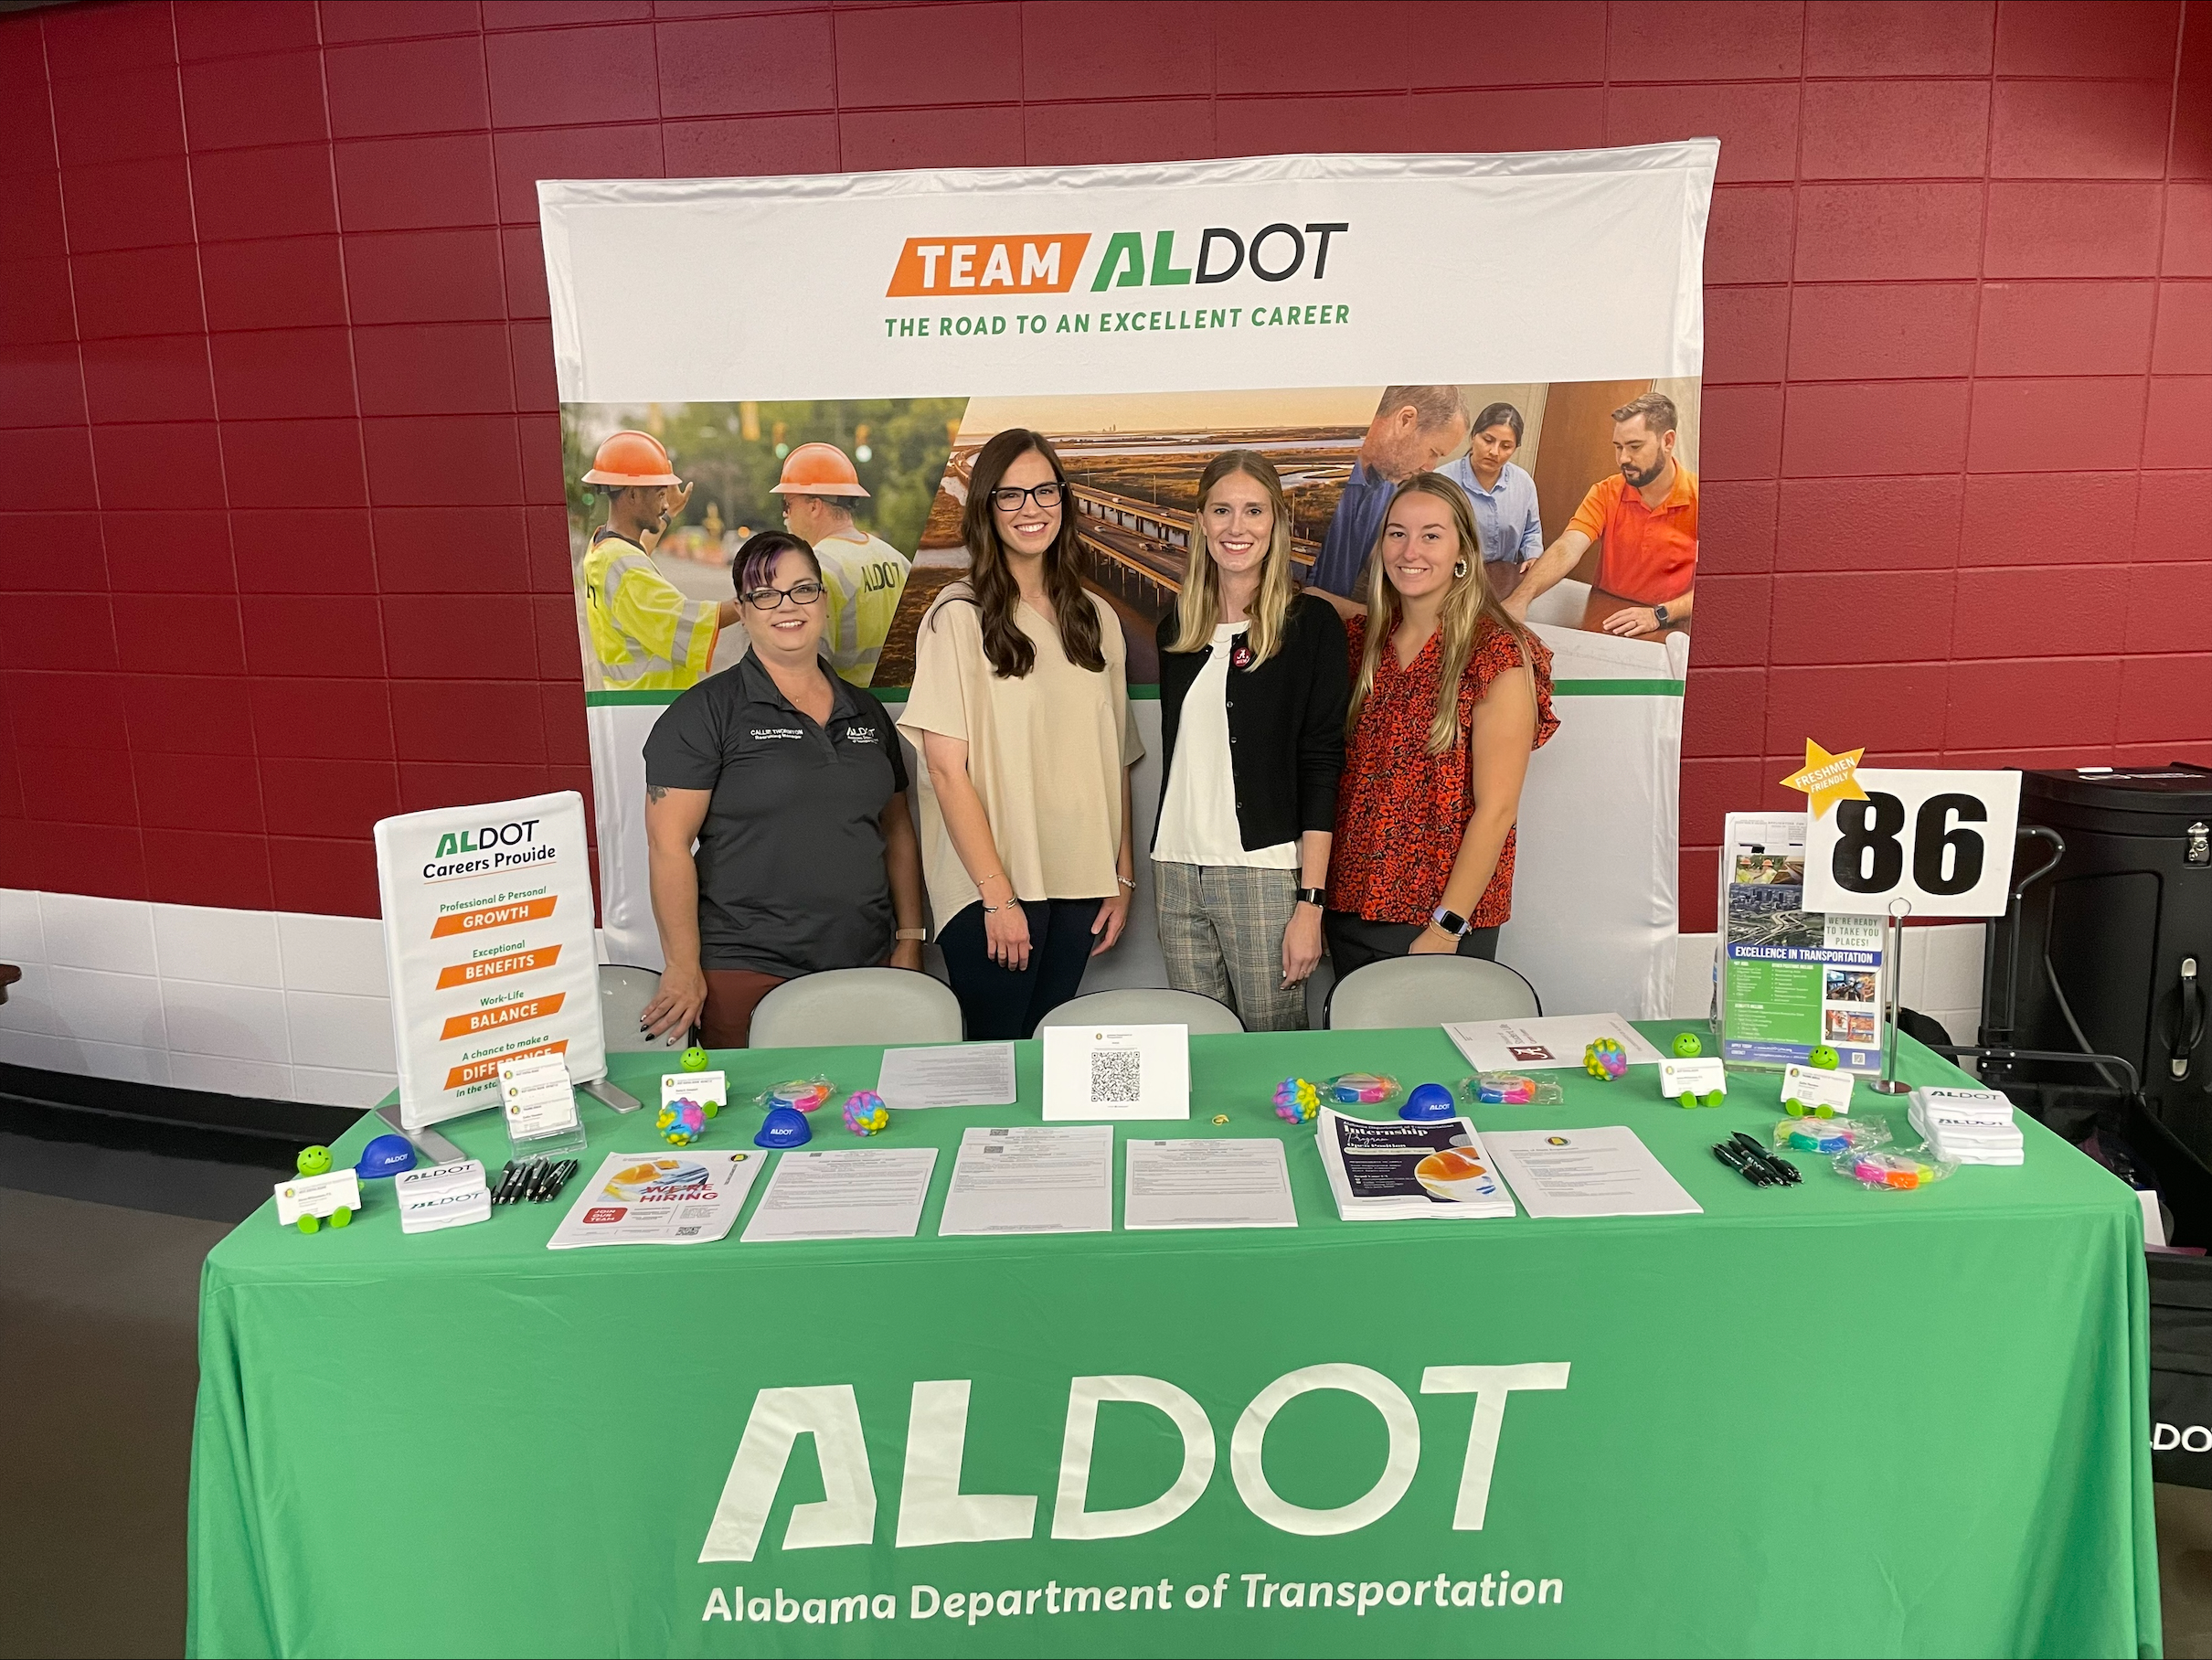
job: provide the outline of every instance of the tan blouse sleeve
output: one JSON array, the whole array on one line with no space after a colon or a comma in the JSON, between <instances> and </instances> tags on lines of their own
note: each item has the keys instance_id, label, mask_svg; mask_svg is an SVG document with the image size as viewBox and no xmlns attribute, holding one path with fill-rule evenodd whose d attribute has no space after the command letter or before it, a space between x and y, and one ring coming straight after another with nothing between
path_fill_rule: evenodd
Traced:
<instances>
[{"instance_id":1,"label":"tan blouse sleeve","mask_svg":"<svg viewBox=\"0 0 2212 1660\"><path fill-rule=\"evenodd\" d=\"M916 664L908 700L897 725L919 749L922 733L931 732L965 742L970 740L972 728L966 693L968 659L982 648L973 606L950 589L934 602L917 626Z\"/></svg>"}]
</instances>

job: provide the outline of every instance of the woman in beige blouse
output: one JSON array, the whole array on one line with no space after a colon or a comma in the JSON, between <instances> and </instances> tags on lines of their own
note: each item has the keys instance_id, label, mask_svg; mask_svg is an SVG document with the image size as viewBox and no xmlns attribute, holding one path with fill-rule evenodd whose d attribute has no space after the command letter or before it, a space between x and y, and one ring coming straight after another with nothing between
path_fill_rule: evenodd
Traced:
<instances>
[{"instance_id":1,"label":"woman in beige blouse","mask_svg":"<svg viewBox=\"0 0 2212 1660\"><path fill-rule=\"evenodd\" d=\"M1124 641L1115 613L1079 581L1074 505L1058 459L1043 435L1018 428L996 434L979 451L970 476L962 528L973 562L971 578L945 588L920 622L912 690L899 724L925 760L921 797L925 876L940 942L971 1040L1027 1038L1046 1013L1076 995L1089 958L1111 948L1122 931L1134 883L1128 769L1143 753L1126 697Z\"/></svg>"}]
</instances>

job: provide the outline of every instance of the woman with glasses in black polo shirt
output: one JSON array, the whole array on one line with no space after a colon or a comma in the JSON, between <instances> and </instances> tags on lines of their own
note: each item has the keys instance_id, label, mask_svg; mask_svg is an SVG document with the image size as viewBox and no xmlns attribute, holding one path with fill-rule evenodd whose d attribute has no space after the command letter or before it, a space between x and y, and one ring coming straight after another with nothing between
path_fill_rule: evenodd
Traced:
<instances>
[{"instance_id":1,"label":"woman with glasses in black polo shirt","mask_svg":"<svg viewBox=\"0 0 2212 1660\"><path fill-rule=\"evenodd\" d=\"M739 664L688 688L658 719L645 745L651 899L666 961L657 995L642 1013L643 1029L681 1044L696 1023L707 1048L744 1047L755 1005L783 979L826 969L882 964L920 970L923 933L920 850L905 793L909 782L896 730L875 696L832 675L820 654L827 612L818 561L804 540L779 531L753 535L738 552L733 569L750 651Z\"/></svg>"}]
</instances>

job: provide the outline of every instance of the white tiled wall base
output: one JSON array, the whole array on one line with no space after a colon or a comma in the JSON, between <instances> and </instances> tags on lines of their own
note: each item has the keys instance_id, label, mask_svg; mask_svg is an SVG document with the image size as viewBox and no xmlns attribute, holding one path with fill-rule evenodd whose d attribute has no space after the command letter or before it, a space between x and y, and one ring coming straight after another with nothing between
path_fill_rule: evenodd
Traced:
<instances>
[{"instance_id":1,"label":"white tiled wall base","mask_svg":"<svg viewBox=\"0 0 2212 1660\"><path fill-rule=\"evenodd\" d=\"M1901 1002L1941 1022L1957 1044L1973 1044L1978 1031L1985 931L1979 922L1933 925L1905 930ZM1678 1020L1703 1017L1710 1008L1716 934L1678 935L1670 1015Z\"/></svg>"},{"instance_id":2,"label":"white tiled wall base","mask_svg":"<svg viewBox=\"0 0 2212 1660\"><path fill-rule=\"evenodd\" d=\"M394 1063L380 923L370 919L222 910L0 889L0 960L20 965L24 974L0 1007L0 1061L217 1092L349 1106L372 1106L394 1088Z\"/></svg>"},{"instance_id":3,"label":"white tiled wall base","mask_svg":"<svg viewBox=\"0 0 2212 1660\"><path fill-rule=\"evenodd\" d=\"M17 963L25 975L0 1007L0 1061L226 1093L361 1107L372 1106L394 1087L394 1059L380 923L374 920L296 913L238 911L0 889L0 961ZM1972 1042L1978 1018L1983 929L1977 924L1910 929L1906 935L1904 999L1937 1018L1962 1042ZM1702 1017L1709 1007L1714 934L1679 937L1670 1014L1679 1018Z\"/></svg>"}]
</instances>

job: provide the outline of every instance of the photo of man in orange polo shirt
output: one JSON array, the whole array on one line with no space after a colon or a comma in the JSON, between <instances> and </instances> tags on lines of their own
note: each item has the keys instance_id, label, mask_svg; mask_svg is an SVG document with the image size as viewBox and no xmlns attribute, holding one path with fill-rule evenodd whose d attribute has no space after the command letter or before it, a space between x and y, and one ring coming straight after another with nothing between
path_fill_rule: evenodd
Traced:
<instances>
[{"instance_id":1,"label":"photo of man in orange polo shirt","mask_svg":"<svg viewBox=\"0 0 2212 1660\"><path fill-rule=\"evenodd\" d=\"M1698 535L1697 483L1691 470L1675 460L1677 410L1672 398L1652 389L1612 410L1611 442L1619 471L1591 486L1566 529L1526 569L1503 605L1518 621L1525 621L1530 601L1572 572L1592 545L1600 545L1599 560L1580 627L1627 637L1657 639L1670 633L1687 632L1692 611Z\"/></svg>"}]
</instances>

